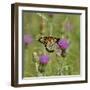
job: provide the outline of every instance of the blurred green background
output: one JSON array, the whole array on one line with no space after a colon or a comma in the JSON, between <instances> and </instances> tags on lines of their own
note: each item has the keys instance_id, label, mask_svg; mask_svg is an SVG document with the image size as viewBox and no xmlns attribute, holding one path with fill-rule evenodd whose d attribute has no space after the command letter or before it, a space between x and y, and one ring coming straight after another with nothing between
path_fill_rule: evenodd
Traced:
<instances>
[{"instance_id":1,"label":"blurred green background","mask_svg":"<svg viewBox=\"0 0 90 90\"><path fill-rule=\"evenodd\" d=\"M33 12L23 11L22 15L23 21L23 33L22 37L26 34L28 34L33 37L32 38L33 40L31 44L26 47L23 44L23 77L34 77L38 76L39 72L37 72L36 67L36 62L38 65L38 60L34 60L33 55L34 52L38 54L45 52L49 55L50 56L50 60L48 64L46 65L44 75L46 76L50 76L67 75L79 75L80 73L80 15L74 14L55 13L43 13ZM55 52L51 53L45 51L44 47L45 46L38 41L38 39L42 36L41 32L43 31L43 36L49 36L50 34L54 37L56 37L60 38L64 36L68 38L70 42L70 46L69 47L68 52L65 58L57 56ZM44 26L42 31L40 26L44 21ZM62 69L62 71L61 72L58 70ZM62 63L64 63L63 65L62 67Z\"/></svg>"}]
</instances>

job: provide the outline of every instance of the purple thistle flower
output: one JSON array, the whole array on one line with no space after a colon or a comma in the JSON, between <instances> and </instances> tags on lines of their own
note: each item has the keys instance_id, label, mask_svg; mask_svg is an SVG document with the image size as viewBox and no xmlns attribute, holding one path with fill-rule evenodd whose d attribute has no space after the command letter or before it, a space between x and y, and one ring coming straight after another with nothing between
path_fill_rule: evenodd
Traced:
<instances>
[{"instance_id":1,"label":"purple thistle flower","mask_svg":"<svg viewBox=\"0 0 90 90\"><path fill-rule=\"evenodd\" d=\"M68 41L65 39L60 39L58 42L59 47L62 49L67 49L69 45Z\"/></svg>"},{"instance_id":2,"label":"purple thistle flower","mask_svg":"<svg viewBox=\"0 0 90 90\"><path fill-rule=\"evenodd\" d=\"M66 21L64 25L65 30L70 31L73 29L72 23L70 21Z\"/></svg>"},{"instance_id":3,"label":"purple thistle flower","mask_svg":"<svg viewBox=\"0 0 90 90\"><path fill-rule=\"evenodd\" d=\"M51 19L53 16L53 14L52 13L48 13L48 15Z\"/></svg>"},{"instance_id":4,"label":"purple thistle flower","mask_svg":"<svg viewBox=\"0 0 90 90\"><path fill-rule=\"evenodd\" d=\"M24 35L24 44L27 45L32 43L32 37L31 36L27 34L28 35Z\"/></svg>"},{"instance_id":5,"label":"purple thistle flower","mask_svg":"<svg viewBox=\"0 0 90 90\"><path fill-rule=\"evenodd\" d=\"M46 55L41 55L39 58L41 64L47 64L49 60L49 57Z\"/></svg>"}]
</instances>

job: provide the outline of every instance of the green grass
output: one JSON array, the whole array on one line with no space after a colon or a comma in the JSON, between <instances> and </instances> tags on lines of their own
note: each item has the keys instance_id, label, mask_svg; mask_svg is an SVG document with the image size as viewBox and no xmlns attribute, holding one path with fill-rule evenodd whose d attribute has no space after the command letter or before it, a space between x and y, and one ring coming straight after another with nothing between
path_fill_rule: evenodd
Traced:
<instances>
[{"instance_id":1,"label":"green grass","mask_svg":"<svg viewBox=\"0 0 90 90\"><path fill-rule=\"evenodd\" d=\"M62 64L60 63L64 63L63 70L62 72L62 75L79 75L80 73L80 15L66 14L53 14L53 18L50 18L47 13L42 13L42 15L44 15L48 20L49 21L45 21L45 25L44 30L45 30L44 34L45 36L49 36L50 34L50 27L49 25L51 22L52 26L52 36L60 38L63 37L60 35L62 35L61 33L63 32L63 35L68 36L70 41L70 45L69 50L66 57L64 58L58 56L57 57L55 52L51 53L50 53L46 51L46 53L50 56L50 60L48 64L46 65L44 75L47 76L56 76L61 75L60 71L58 70L62 68ZM44 52L44 45L37 41L37 39L41 36L40 33L40 28L41 18L38 14L30 12L24 12L23 10L23 34L30 34L33 38L33 42L29 45L28 46L26 49L24 46L23 51L23 55L24 53L23 60L24 64L23 69L23 76L26 77L34 77L38 76L38 73L37 73L35 64L34 59L32 56L33 52L38 52L36 53ZM66 22L66 19L71 21L72 23L73 29L70 31L65 30L63 25L64 22Z\"/></svg>"}]
</instances>

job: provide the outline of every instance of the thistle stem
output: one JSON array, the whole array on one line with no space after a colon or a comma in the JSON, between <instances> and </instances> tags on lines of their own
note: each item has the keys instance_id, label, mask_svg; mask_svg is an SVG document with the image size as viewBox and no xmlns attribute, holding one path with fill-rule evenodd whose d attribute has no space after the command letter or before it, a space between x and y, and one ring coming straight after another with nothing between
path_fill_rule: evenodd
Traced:
<instances>
[{"instance_id":1,"label":"thistle stem","mask_svg":"<svg viewBox=\"0 0 90 90\"><path fill-rule=\"evenodd\" d=\"M40 13L37 13L37 16L38 14L41 18L49 23L50 31L49 29L50 33L49 31L50 37L52 35L52 31L53 27L52 28L52 23L48 21L50 20L46 19L48 18L46 17ZM44 23L45 23L45 22L44 21ZM43 26L43 28L44 28L44 27Z\"/></svg>"}]
</instances>

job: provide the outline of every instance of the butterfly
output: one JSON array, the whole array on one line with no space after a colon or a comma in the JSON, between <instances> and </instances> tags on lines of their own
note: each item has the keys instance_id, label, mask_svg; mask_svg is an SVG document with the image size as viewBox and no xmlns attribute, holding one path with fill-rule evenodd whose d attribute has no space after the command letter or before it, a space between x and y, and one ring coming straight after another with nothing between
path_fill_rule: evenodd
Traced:
<instances>
[{"instance_id":1,"label":"butterfly","mask_svg":"<svg viewBox=\"0 0 90 90\"><path fill-rule=\"evenodd\" d=\"M58 49L56 48L58 45L58 40L59 42L60 38L58 38L50 36L44 36L46 37L41 37L39 38L39 42L43 44L48 52L52 52L57 51L54 49ZM61 48L57 48L60 49L61 51L61 56L64 57L65 57L66 53L66 51L61 49Z\"/></svg>"},{"instance_id":2,"label":"butterfly","mask_svg":"<svg viewBox=\"0 0 90 90\"><path fill-rule=\"evenodd\" d=\"M60 39L58 38L57 38L50 36L46 36L44 37L40 37L39 40L42 44L43 43L46 48L47 51L51 52L55 51L54 50L55 43Z\"/></svg>"}]
</instances>

